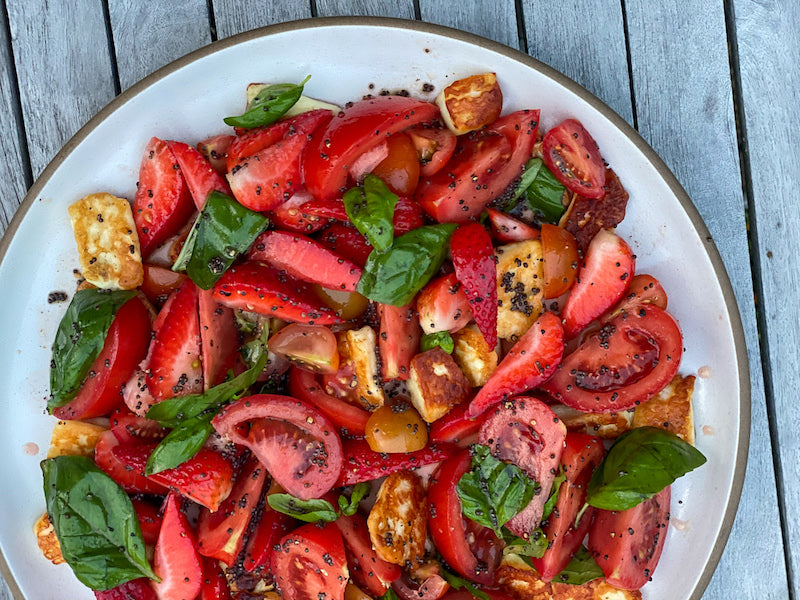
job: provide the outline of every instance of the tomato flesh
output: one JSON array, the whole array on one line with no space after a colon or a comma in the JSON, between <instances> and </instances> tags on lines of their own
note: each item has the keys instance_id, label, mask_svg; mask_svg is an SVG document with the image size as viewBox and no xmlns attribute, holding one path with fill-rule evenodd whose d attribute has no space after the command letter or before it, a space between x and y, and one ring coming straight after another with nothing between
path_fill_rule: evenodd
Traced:
<instances>
[{"instance_id":1,"label":"tomato flesh","mask_svg":"<svg viewBox=\"0 0 800 600\"><path fill-rule=\"evenodd\" d=\"M423 449L428 443L428 431L425 423L419 414L410 404L403 402L397 402L392 404L387 404L373 411L367 423L366 430L366 439L371 449L377 452L390 453L400 453L411 452Z\"/></svg>"},{"instance_id":2,"label":"tomato flesh","mask_svg":"<svg viewBox=\"0 0 800 600\"><path fill-rule=\"evenodd\" d=\"M604 195L605 175L605 168L596 142L576 119L567 119L559 125L549 130L543 138L543 157L546 165L559 181L572 191L590 198L599 198Z\"/></svg>"},{"instance_id":3,"label":"tomato flesh","mask_svg":"<svg viewBox=\"0 0 800 600\"><path fill-rule=\"evenodd\" d=\"M354 434L363 434L366 428L370 413L359 407L327 393L312 372L295 367L291 367L289 374L289 384L292 395L314 406L325 415L343 431Z\"/></svg>"},{"instance_id":4,"label":"tomato flesh","mask_svg":"<svg viewBox=\"0 0 800 600\"><path fill-rule=\"evenodd\" d=\"M293 323L288 325L277 332L269 339L269 350L303 369L317 373L335 373L339 367L339 355L336 337L329 328L317 325L309 325Z\"/></svg>"},{"instance_id":5,"label":"tomato flesh","mask_svg":"<svg viewBox=\"0 0 800 600\"><path fill-rule=\"evenodd\" d=\"M419 176L428 177L435 174L445 165L452 155L456 146L457 138L450 130L443 127L438 127L426 124L421 124L410 129L406 132L414 144L420 165Z\"/></svg>"},{"instance_id":6,"label":"tomato flesh","mask_svg":"<svg viewBox=\"0 0 800 600\"><path fill-rule=\"evenodd\" d=\"M420 166L416 149L410 138L401 131L392 135L386 140L388 148L388 155L372 169L372 174L380 178L392 192L400 196L409 196L413 194L417 186L420 174Z\"/></svg>"},{"instance_id":7,"label":"tomato flesh","mask_svg":"<svg viewBox=\"0 0 800 600\"><path fill-rule=\"evenodd\" d=\"M578 266L578 253L577 244L573 235L563 228L545 223L541 227L541 235L543 258L543 266L544 282L543 287L545 300L559 297L571 288L576 278Z\"/></svg>"},{"instance_id":8,"label":"tomato flesh","mask_svg":"<svg viewBox=\"0 0 800 600\"><path fill-rule=\"evenodd\" d=\"M351 578L362 588L377 598L384 594L393 581L397 580L401 574L401 570L399 566L385 561L378 556L373 547L370 538L366 519L359 512L351 516L342 515L335 522L342 535L348 560L349 569Z\"/></svg>"}]
</instances>

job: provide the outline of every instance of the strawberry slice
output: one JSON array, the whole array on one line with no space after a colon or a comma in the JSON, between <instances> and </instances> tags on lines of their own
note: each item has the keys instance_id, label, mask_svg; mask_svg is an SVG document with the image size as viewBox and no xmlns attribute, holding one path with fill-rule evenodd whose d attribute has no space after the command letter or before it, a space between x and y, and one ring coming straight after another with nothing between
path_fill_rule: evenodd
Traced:
<instances>
[{"instance_id":1,"label":"strawberry slice","mask_svg":"<svg viewBox=\"0 0 800 600\"><path fill-rule=\"evenodd\" d=\"M493 238L502 244L520 241L539 239L541 235L539 231L533 227L505 213L495 209L487 208L486 211L488 215Z\"/></svg>"},{"instance_id":2,"label":"strawberry slice","mask_svg":"<svg viewBox=\"0 0 800 600\"><path fill-rule=\"evenodd\" d=\"M593 320L604 313L620 300L628 288L634 273L634 258L631 250L625 241L610 230L604 229L597 233L587 249L585 258L579 269L575 283L570 292L561 314L567 339L574 337Z\"/></svg>"},{"instance_id":3,"label":"strawberry slice","mask_svg":"<svg viewBox=\"0 0 800 600\"><path fill-rule=\"evenodd\" d=\"M167 144L174 154L187 184L197 209L201 209L210 193L215 190L230 196L231 192L226 180L216 171L205 157L196 149L184 143L175 141L168 141Z\"/></svg>"},{"instance_id":4,"label":"strawberry slice","mask_svg":"<svg viewBox=\"0 0 800 600\"><path fill-rule=\"evenodd\" d=\"M227 134L221 134L202 141L197 145L197 149L209 162L214 169L223 176L227 172L227 153L231 144L236 138L236 136Z\"/></svg>"},{"instance_id":5,"label":"strawberry slice","mask_svg":"<svg viewBox=\"0 0 800 600\"><path fill-rule=\"evenodd\" d=\"M186 516L181 512L176 495L168 494L162 525L155 550L154 563L154 571L161 579L160 583L152 582L159 600L184 600L197 598L203 588L203 575L200 557L195 548L194 534Z\"/></svg>"},{"instance_id":6,"label":"strawberry slice","mask_svg":"<svg viewBox=\"0 0 800 600\"><path fill-rule=\"evenodd\" d=\"M322 232L317 241L337 254L346 258L362 267L365 265L368 258L373 249L368 240L354 227L348 224L333 222Z\"/></svg>"},{"instance_id":7,"label":"strawberry slice","mask_svg":"<svg viewBox=\"0 0 800 600\"><path fill-rule=\"evenodd\" d=\"M262 233L255 241L248 259L266 262L277 270L284 271L296 278L311 283L315 283L329 289L337 289L354 292L362 273L361 267L336 254L317 242L300 234L274 230Z\"/></svg>"},{"instance_id":8,"label":"strawberry slice","mask_svg":"<svg viewBox=\"0 0 800 600\"><path fill-rule=\"evenodd\" d=\"M306 190L302 189L296 192L290 199L280 205L271 212L270 217L272 222L278 228L300 233L310 234L319 230L328 223L328 219L311 213L304 212L303 206L312 199L311 195Z\"/></svg>"},{"instance_id":9,"label":"strawberry slice","mask_svg":"<svg viewBox=\"0 0 800 600\"><path fill-rule=\"evenodd\" d=\"M410 364L413 357L418 353L421 334L419 322L412 305L397 307L378 303L378 313L380 321L380 334L378 340L381 363L381 376L384 381L392 379L407 380L410 375Z\"/></svg>"},{"instance_id":10,"label":"strawberry slice","mask_svg":"<svg viewBox=\"0 0 800 600\"><path fill-rule=\"evenodd\" d=\"M279 273L266 265L250 261L229 269L213 288L214 297L224 305L236 309L241 309L300 323L327 325L344 322L336 315L327 307L309 302L309 298L316 297L310 287L305 283Z\"/></svg>"},{"instance_id":11,"label":"strawberry slice","mask_svg":"<svg viewBox=\"0 0 800 600\"><path fill-rule=\"evenodd\" d=\"M553 313L545 312L539 318L517 342L503 359L488 381L479 391L469 405L467 416L477 417L502 400L536 387L548 379L555 371L562 358L564 347L564 336L560 321Z\"/></svg>"},{"instance_id":12,"label":"strawberry slice","mask_svg":"<svg viewBox=\"0 0 800 600\"><path fill-rule=\"evenodd\" d=\"M455 332L467 325L472 319L472 309L461 284L454 273L436 279L428 283L417 296L416 305L420 324L423 330L427 334L443 331Z\"/></svg>"},{"instance_id":13,"label":"strawberry slice","mask_svg":"<svg viewBox=\"0 0 800 600\"><path fill-rule=\"evenodd\" d=\"M387 476L396 471L417 468L439 462L451 456L457 449L453 446L446 444L430 444L421 450L411 452L390 454L377 452L371 449L366 439L344 439L342 443L343 456L347 457L343 462L341 474L334 487L347 486Z\"/></svg>"},{"instance_id":14,"label":"strawberry slice","mask_svg":"<svg viewBox=\"0 0 800 600\"><path fill-rule=\"evenodd\" d=\"M100 591L94 591L95 598L98 600L159 600L154 589L150 584L148 578L139 578L124 583L108 590Z\"/></svg>"},{"instance_id":15,"label":"strawberry slice","mask_svg":"<svg viewBox=\"0 0 800 600\"><path fill-rule=\"evenodd\" d=\"M490 236L480 223L472 223L458 227L450 239L450 248L456 276L463 286L471 307L477 325L489 347L494 348L497 343L497 275L496 260Z\"/></svg>"},{"instance_id":16,"label":"strawberry slice","mask_svg":"<svg viewBox=\"0 0 800 600\"><path fill-rule=\"evenodd\" d=\"M206 390L222 382L237 360L240 341L235 322L234 313L232 309L219 303L211 290L198 289L199 328L201 341L203 382Z\"/></svg>"},{"instance_id":17,"label":"strawberry slice","mask_svg":"<svg viewBox=\"0 0 800 600\"><path fill-rule=\"evenodd\" d=\"M202 448L197 454L177 467L146 476L148 480L155 482L175 491L215 512L232 491L233 470L230 463L218 453L206 448ZM118 445L112 449L113 455L134 472L144 475L146 463L158 443L128 443Z\"/></svg>"},{"instance_id":18,"label":"strawberry slice","mask_svg":"<svg viewBox=\"0 0 800 600\"><path fill-rule=\"evenodd\" d=\"M146 257L158 246L170 236L178 231L191 216L195 208L189 189L181 172L176 158L166 141L153 137L148 144L140 167L138 185L133 204L133 214L139 237L142 257Z\"/></svg>"}]
</instances>

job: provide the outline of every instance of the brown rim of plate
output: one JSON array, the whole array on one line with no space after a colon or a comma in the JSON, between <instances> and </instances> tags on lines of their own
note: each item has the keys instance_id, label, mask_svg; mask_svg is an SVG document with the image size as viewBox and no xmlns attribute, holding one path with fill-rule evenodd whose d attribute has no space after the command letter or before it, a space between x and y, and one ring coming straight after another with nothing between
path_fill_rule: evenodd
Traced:
<instances>
[{"instance_id":1,"label":"brown rim of plate","mask_svg":"<svg viewBox=\"0 0 800 600\"><path fill-rule=\"evenodd\" d=\"M124 91L89 120L60 150L35 181L18 208L0 242L0 265L4 259L11 240L35 198L67 156L114 111L156 82L187 65L223 49L261 37L309 28L357 26L408 29L454 39L485 48L521 63L549 77L591 105L632 141L664 180L689 217L711 261L722 290L728 315L732 324L740 386L740 406L739 443L736 454L734 475L720 533L713 547L708 561L689 600L700 600L715 571L732 528L740 499L746 470L751 416L749 366L743 326L732 286L720 254L699 212L678 180L658 155L635 129L602 101L570 78L525 53L480 36L444 26L396 18L347 16L310 18L271 25L238 34L212 43L194 51L162 67ZM0 573L7 583L15 600L26 600L12 574L0 549Z\"/></svg>"}]
</instances>

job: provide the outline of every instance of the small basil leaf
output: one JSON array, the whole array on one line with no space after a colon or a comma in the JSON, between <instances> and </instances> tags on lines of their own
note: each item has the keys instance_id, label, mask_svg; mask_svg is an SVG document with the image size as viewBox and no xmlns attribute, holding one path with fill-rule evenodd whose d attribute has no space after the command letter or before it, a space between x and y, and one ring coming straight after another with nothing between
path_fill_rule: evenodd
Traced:
<instances>
[{"instance_id":1,"label":"small basil leaf","mask_svg":"<svg viewBox=\"0 0 800 600\"><path fill-rule=\"evenodd\" d=\"M582 585L588 582L599 578L604 577L604 573L591 554L584 546L580 546L571 560L565 568L558 574L554 577L553 581L573 585Z\"/></svg>"},{"instance_id":2,"label":"small basil leaf","mask_svg":"<svg viewBox=\"0 0 800 600\"><path fill-rule=\"evenodd\" d=\"M498 536L502 536L501 527L530 503L539 485L527 476L518 466L503 462L492 455L489 447L476 444L471 447L472 460L471 471L463 475L458 482L456 491L461 501L463 514L472 520L486 527L492 528Z\"/></svg>"},{"instance_id":3,"label":"small basil leaf","mask_svg":"<svg viewBox=\"0 0 800 600\"><path fill-rule=\"evenodd\" d=\"M556 505L560 488L563 483L566 479L566 476L563 469L559 469L559 473L554 479L548 499L544 506L543 510L542 521L546 520L554 509Z\"/></svg>"},{"instance_id":4,"label":"small basil leaf","mask_svg":"<svg viewBox=\"0 0 800 600\"><path fill-rule=\"evenodd\" d=\"M283 494L272 494L267 497L267 501L272 509L305 522L315 522L319 521L332 522L336 520L338 516L335 509L328 501L321 499L301 500L289 494L281 493Z\"/></svg>"},{"instance_id":5,"label":"small basil leaf","mask_svg":"<svg viewBox=\"0 0 800 600\"><path fill-rule=\"evenodd\" d=\"M61 552L79 580L93 590L111 589L133 579L144 577L158 580L148 562L139 522L130 499L126 492L88 458L77 456L60 456L42 461L41 466L44 479L44 490L48 512L61 547Z\"/></svg>"},{"instance_id":6,"label":"small basil leaf","mask_svg":"<svg viewBox=\"0 0 800 600\"><path fill-rule=\"evenodd\" d=\"M51 394L48 404L48 411L52 412L55 408L65 405L76 396L88 374L93 363L103 348L108 331L119 308L135 295L136 291L116 290L85 289L77 291L58 327L53 345L50 375L50 386Z\"/></svg>"},{"instance_id":7,"label":"small basil leaf","mask_svg":"<svg viewBox=\"0 0 800 600\"><path fill-rule=\"evenodd\" d=\"M543 160L536 158L532 158L524 165L522 173L512 195L503 205L503 211L510 211L516 204L518 199L522 196L535 180L539 172L543 165Z\"/></svg>"},{"instance_id":8,"label":"small basil leaf","mask_svg":"<svg viewBox=\"0 0 800 600\"><path fill-rule=\"evenodd\" d=\"M145 475L151 475L165 470L174 468L194 457L204 444L213 430L211 420L215 413L209 412L185 422L170 432L156 447L148 459L145 470Z\"/></svg>"},{"instance_id":9,"label":"small basil leaf","mask_svg":"<svg viewBox=\"0 0 800 600\"><path fill-rule=\"evenodd\" d=\"M391 586L386 589L385 593L377 598L376 600L401 600L397 594Z\"/></svg>"},{"instance_id":10,"label":"small basil leaf","mask_svg":"<svg viewBox=\"0 0 800 600\"><path fill-rule=\"evenodd\" d=\"M491 600L490 596L471 582L465 579L445 568L440 568L440 576L452 587L456 590L466 589L474 598L481 600Z\"/></svg>"},{"instance_id":11,"label":"small basil leaf","mask_svg":"<svg viewBox=\"0 0 800 600\"><path fill-rule=\"evenodd\" d=\"M536 176L524 192L530 207L541 221L552 223L558 222L566 209L562 201L565 190L564 185L560 183L549 169L542 163L541 159L536 158L528 162L538 161L540 164Z\"/></svg>"},{"instance_id":12,"label":"small basil leaf","mask_svg":"<svg viewBox=\"0 0 800 600\"><path fill-rule=\"evenodd\" d=\"M705 463L706 459L701 452L677 436L663 429L652 427L640 427L627 432L618 438L602 462L593 473L587 489L587 503L598 508L609 510L626 510L651 497L683 475Z\"/></svg>"},{"instance_id":13,"label":"small basil leaf","mask_svg":"<svg viewBox=\"0 0 800 600\"><path fill-rule=\"evenodd\" d=\"M341 513L347 516L352 516L357 512L360 501L370 492L371 488L370 484L366 482L362 482L355 485L349 499L344 495L339 495L338 502Z\"/></svg>"},{"instance_id":14,"label":"small basil leaf","mask_svg":"<svg viewBox=\"0 0 800 600\"><path fill-rule=\"evenodd\" d=\"M348 218L367 239L377 251L384 251L391 246L394 238L393 216L398 197L390 191L381 179L374 175L368 174L363 181L363 185L352 188L344 194L343 199Z\"/></svg>"},{"instance_id":15,"label":"small basil leaf","mask_svg":"<svg viewBox=\"0 0 800 600\"><path fill-rule=\"evenodd\" d=\"M440 268L447 254L449 239L457 224L440 224L417 228L395 239L389 249L384 252L373 250L369 256L357 288L358 292L374 301L400 307L409 304L416 294Z\"/></svg>"},{"instance_id":16,"label":"small basil leaf","mask_svg":"<svg viewBox=\"0 0 800 600\"><path fill-rule=\"evenodd\" d=\"M229 126L244 128L251 128L268 125L276 121L292 107L302 95L305 85L311 77L307 76L299 85L286 83L270 85L263 88L249 104L246 111L242 115L224 118L224 122Z\"/></svg>"},{"instance_id":17,"label":"small basil leaf","mask_svg":"<svg viewBox=\"0 0 800 600\"><path fill-rule=\"evenodd\" d=\"M248 249L260 233L264 231L270 222L262 215L246 208L233 199L214 190L207 198L173 267L176 271L185 270L191 279L200 287L206 290L211 288L239 255Z\"/></svg>"},{"instance_id":18,"label":"small basil leaf","mask_svg":"<svg viewBox=\"0 0 800 600\"><path fill-rule=\"evenodd\" d=\"M452 354L454 350L454 340L448 331L442 331L429 334L424 334L421 339L420 344L420 349L422 352L438 347L449 354Z\"/></svg>"},{"instance_id":19,"label":"small basil leaf","mask_svg":"<svg viewBox=\"0 0 800 600\"><path fill-rule=\"evenodd\" d=\"M536 528L530 535L528 540L516 536L504 529L503 532L503 538L506 544L502 554L514 554L524 558L527 557L541 558L547 549L548 545L548 541L541 528Z\"/></svg>"}]
</instances>

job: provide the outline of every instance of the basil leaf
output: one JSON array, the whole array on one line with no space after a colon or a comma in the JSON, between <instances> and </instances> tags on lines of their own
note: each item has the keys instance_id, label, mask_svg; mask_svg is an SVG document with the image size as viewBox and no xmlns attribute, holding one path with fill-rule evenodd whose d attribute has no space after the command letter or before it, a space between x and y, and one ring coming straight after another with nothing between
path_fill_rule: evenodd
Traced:
<instances>
[{"instance_id":1,"label":"basil leaf","mask_svg":"<svg viewBox=\"0 0 800 600\"><path fill-rule=\"evenodd\" d=\"M297 101L303 93L305 83L311 78L309 74L299 85L286 83L269 85L262 89L248 105L246 110L242 115L224 118L224 122L229 126L244 128L252 128L271 124L276 121L288 111Z\"/></svg>"},{"instance_id":2,"label":"basil leaf","mask_svg":"<svg viewBox=\"0 0 800 600\"><path fill-rule=\"evenodd\" d=\"M626 510L651 497L681 476L705 463L706 459L702 453L677 436L663 429L652 427L640 427L627 432L618 438L602 462L593 473L587 489L587 503L598 508L609 510Z\"/></svg>"},{"instance_id":3,"label":"basil leaf","mask_svg":"<svg viewBox=\"0 0 800 600\"><path fill-rule=\"evenodd\" d=\"M231 265L238 256L249 248L260 233L266 229L269 223L268 219L262 215L246 208L233 199L217 191L212 191L201 210L173 267L175 271L185 270L191 279L200 287L206 290L211 288Z\"/></svg>"},{"instance_id":4,"label":"basil leaf","mask_svg":"<svg viewBox=\"0 0 800 600\"><path fill-rule=\"evenodd\" d=\"M512 195L503 205L503 211L510 211L516 204L518 199L522 196L535 180L543 166L543 160L536 158L532 158L524 165L522 173Z\"/></svg>"},{"instance_id":5,"label":"basil leaf","mask_svg":"<svg viewBox=\"0 0 800 600\"><path fill-rule=\"evenodd\" d=\"M147 559L139 522L130 499L126 492L88 458L77 456L60 456L42 461L44 489L48 513L53 524L65 560L70 566L79 580L93 590L107 590L136 578L147 577L158 580Z\"/></svg>"},{"instance_id":6,"label":"basil leaf","mask_svg":"<svg viewBox=\"0 0 800 600\"><path fill-rule=\"evenodd\" d=\"M213 431L211 421L216 412L209 412L185 422L180 426L172 430L156 447L148 459L145 470L145 475L150 475L174 468L195 456L203 446L208 437Z\"/></svg>"},{"instance_id":7,"label":"basil leaf","mask_svg":"<svg viewBox=\"0 0 800 600\"><path fill-rule=\"evenodd\" d=\"M564 185L559 182L555 176L543 163L541 159L535 158L528 162L528 165L535 161L540 164L536 171L536 176L531 183L525 190L525 195L529 205L539 219L545 222L557 223L566 209L562 201L565 190Z\"/></svg>"},{"instance_id":8,"label":"basil leaf","mask_svg":"<svg viewBox=\"0 0 800 600\"><path fill-rule=\"evenodd\" d=\"M474 598L481 600L491 600L490 596L471 582L463 578L444 567L440 569L440 576L452 587L456 590L466 589Z\"/></svg>"},{"instance_id":9,"label":"basil leaf","mask_svg":"<svg viewBox=\"0 0 800 600\"><path fill-rule=\"evenodd\" d=\"M376 600L401 600L397 594L391 586L386 589L385 593L377 598Z\"/></svg>"},{"instance_id":10,"label":"basil leaf","mask_svg":"<svg viewBox=\"0 0 800 600\"><path fill-rule=\"evenodd\" d=\"M454 340L448 331L441 331L423 335L420 342L420 349L422 352L438 347L449 354L452 354L454 350Z\"/></svg>"},{"instance_id":11,"label":"basil leaf","mask_svg":"<svg viewBox=\"0 0 800 600\"><path fill-rule=\"evenodd\" d=\"M471 471L463 475L458 482L456 491L461 501L463 514L472 520L484 526L492 528L498 536L502 536L501 527L530 503L539 485L525 474L518 466L504 462L492 456L490 448L476 443L471 448L472 460Z\"/></svg>"},{"instance_id":12,"label":"basil leaf","mask_svg":"<svg viewBox=\"0 0 800 600\"><path fill-rule=\"evenodd\" d=\"M502 554L514 554L524 558L527 557L541 558L547 549L548 545L548 541L541 528L536 528L530 535L528 540L516 536L504 529L503 532L503 538L506 544Z\"/></svg>"},{"instance_id":13,"label":"basil leaf","mask_svg":"<svg viewBox=\"0 0 800 600\"><path fill-rule=\"evenodd\" d=\"M48 411L52 412L55 408L65 405L76 396L88 374L93 363L103 348L108 331L119 308L135 295L136 291L118 290L83 289L75 293L58 327L53 345L50 375L50 385L51 395L48 401Z\"/></svg>"},{"instance_id":14,"label":"basil leaf","mask_svg":"<svg viewBox=\"0 0 800 600\"><path fill-rule=\"evenodd\" d=\"M315 522L319 521L332 522L336 520L338 516L332 504L325 500L321 499L301 500L289 494L284 493L280 494L270 494L267 498L268 503L272 509L305 522Z\"/></svg>"},{"instance_id":15,"label":"basil leaf","mask_svg":"<svg viewBox=\"0 0 800 600\"><path fill-rule=\"evenodd\" d=\"M392 244L394 237L393 215L398 198L385 184L381 179L369 173L365 178L362 185L350 189L344 194L343 199L348 218L369 241L376 250L381 252L387 250Z\"/></svg>"},{"instance_id":16,"label":"basil leaf","mask_svg":"<svg viewBox=\"0 0 800 600\"><path fill-rule=\"evenodd\" d=\"M339 508L342 514L348 516L352 516L357 512L360 502L371 490L370 484L366 482L362 482L355 485L349 499L344 495L340 495L338 499Z\"/></svg>"},{"instance_id":17,"label":"basil leaf","mask_svg":"<svg viewBox=\"0 0 800 600\"><path fill-rule=\"evenodd\" d=\"M604 573L591 554L584 546L580 546L571 560L565 568L558 574L554 577L553 581L563 583L574 585L581 585L598 578L604 577Z\"/></svg>"},{"instance_id":18,"label":"basil leaf","mask_svg":"<svg viewBox=\"0 0 800 600\"><path fill-rule=\"evenodd\" d=\"M419 227L395 239L390 248L384 252L373 250L369 256L357 288L358 292L374 301L399 307L409 304L416 294L440 268L447 254L449 238L458 225L451 223Z\"/></svg>"},{"instance_id":19,"label":"basil leaf","mask_svg":"<svg viewBox=\"0 0 800 600\"><path fill-rule=\"evenodd\" d=\"M556 505L560 488L563 483L566 479L566 476L563 469L559 469L559 472L554 479L548 499L545 504L543 510L542 521L546 520L554 509Z\"/></svg>"}]
</instances>

